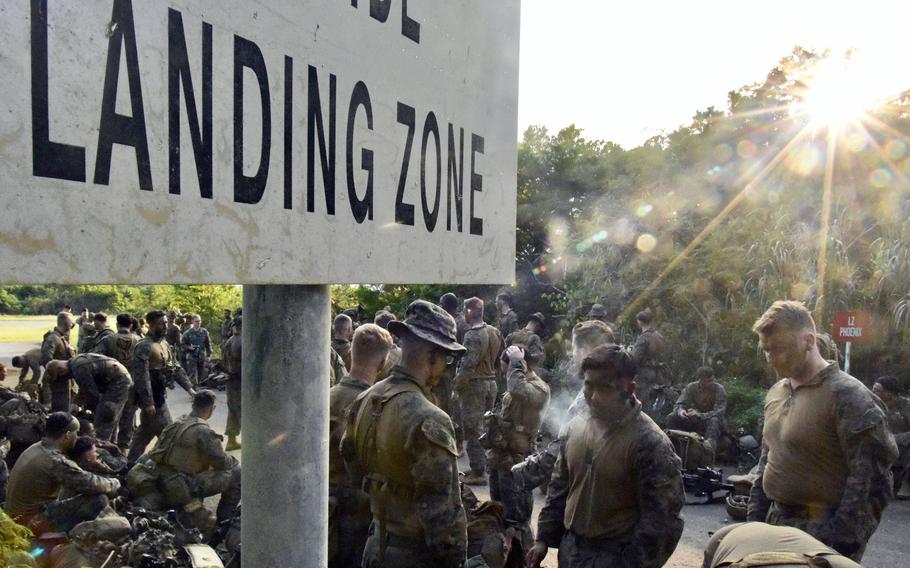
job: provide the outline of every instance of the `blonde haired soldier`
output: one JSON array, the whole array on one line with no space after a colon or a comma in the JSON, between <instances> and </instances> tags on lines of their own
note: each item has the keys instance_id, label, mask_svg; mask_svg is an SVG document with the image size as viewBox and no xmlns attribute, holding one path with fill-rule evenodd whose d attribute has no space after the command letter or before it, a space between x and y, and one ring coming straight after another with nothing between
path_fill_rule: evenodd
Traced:
<instances>
[{"instance_id":1,"label":"blonde haired soldier","mask_svg":"<svg viewBox=\"0 0 910 568\"><path fill-rule=\"evenodd\" d=\"M359 566L366 541L371 520L369 497L349 478L340 453L340 443L347 424L348 409L360 393L370 388L383 370L393 344L392 336L389 332L375 324L363 324L354 331L351 347L351 370L330 391L330 450L329 487L330 511L329 566Z\"/></svg>"},{"instance_id":2,"label":"blonde haired soldier","mask_svg":"<svg viewBox=\"0 0 910 568\"><path fill-rule=\"evenodd\" d=\"M814 321L804 304L793 301L778 301L773 304L753 326L765 355L781 379L768 391L764 405L763 449L759 463L758 477L752 489L747 520L800 528L845 556L860 561L868 540L877 528L883 510L892 492L891 465L897 457L897 447L887 424L885 408L880 400L857 379L839 370L836 362L826 361L819 352Z\"/></svg>"}]
</instances>

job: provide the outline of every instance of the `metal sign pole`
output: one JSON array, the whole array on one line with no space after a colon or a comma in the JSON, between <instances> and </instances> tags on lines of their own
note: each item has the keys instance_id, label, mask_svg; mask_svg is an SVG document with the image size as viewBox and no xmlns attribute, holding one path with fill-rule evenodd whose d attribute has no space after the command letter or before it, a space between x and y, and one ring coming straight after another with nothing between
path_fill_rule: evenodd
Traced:
<instances>
[{"instance_id":1,"label":"metal sign pole","mask_svg":"<svg viewBox=\"0 0 910 568\"><path fill-rule=\"evenodd\" d=\"M244 564L251 566L291 566L305 568L320 568L327 565L328 509L328 420L330 299L329 286L244 285L243 295L242 481L242 551Z\"/></svg>"},{"instance_id":2,"label":"metal sign pole","mask_svg":"<svg viewBox=\"0 0 910 568\"><path fill-rule=\"evenodd\" d=\"M851 342L847 341L845 344L845 353L844 372L848 374L850 373L850 368L851 346Z\"/></svg>"}]
</instances>

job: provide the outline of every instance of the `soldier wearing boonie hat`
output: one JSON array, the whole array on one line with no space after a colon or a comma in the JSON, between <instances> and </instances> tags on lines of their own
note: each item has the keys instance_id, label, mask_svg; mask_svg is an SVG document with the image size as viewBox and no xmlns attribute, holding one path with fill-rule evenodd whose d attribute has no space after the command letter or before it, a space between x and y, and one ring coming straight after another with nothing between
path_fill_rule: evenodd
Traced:
<instances>
[{"instance_id":1,"label":"soldier wearing boonie hat","mask_svg":"<svg viewBox=\"0 0 910 568\"><path fill-rule=\"evenodd\" d=\"M439 568L464 564L467 547L466 521L459 485L454 427L448 415L432 402L431 389L439 382L455 355L466 349L456 341L455 319L437 305L419 299L408 306L404 320L389 322L388 330L399 338L402 352L400 364L393 368L389 377L363 392L350 407L347 429L341 443L342 455L354 476L353 483L363 487L369 496L373 522L364 552L362 566L410 566Z\"/></svg>"}]
</instances>

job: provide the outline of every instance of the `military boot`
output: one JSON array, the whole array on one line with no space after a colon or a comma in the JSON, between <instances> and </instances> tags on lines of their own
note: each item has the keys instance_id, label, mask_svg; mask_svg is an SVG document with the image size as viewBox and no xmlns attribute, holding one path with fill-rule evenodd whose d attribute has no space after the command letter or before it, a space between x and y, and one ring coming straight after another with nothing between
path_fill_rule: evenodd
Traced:
<instances>
[{"instance_id":1,"label":"military boot","mask_svg":"<svg viewBox=\"0 0 910 568\"><path fill-rule=\"evenodd\" d=\"M225 451L231 451L240 450L242 445L237 441L236 436L228 436L228 440L225 447Z\"/></svg>"},{"instance_id":2,"label":"military boot","mask_svg":"<svg viewBox=\"0 0 910 568\"><path fill-rule=\"evenodd\" d=\"M485 473L479 473L469 472L464 474L463 482L467 485L482 486L487 485L487 479Z\"/></svg>"}]
</instances>

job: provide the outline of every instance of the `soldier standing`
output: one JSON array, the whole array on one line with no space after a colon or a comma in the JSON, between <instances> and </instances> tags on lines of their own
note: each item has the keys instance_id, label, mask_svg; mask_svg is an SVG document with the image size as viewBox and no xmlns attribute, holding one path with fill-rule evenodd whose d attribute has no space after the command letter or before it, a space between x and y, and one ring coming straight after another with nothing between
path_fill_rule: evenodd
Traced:
<instances>
[{"instance_id":1,"label":"soldier standing","mask_svg":"<svg viewBox=\"0 0 910 568\"><path fill-rule=\"evenodd\" d=\"M216 517L217 522L229 521L241 499L241 470L239 462L222 448L222 438L208 424L215 406L216 397L211 391L203 390L193 395L192 411L163 429L155 446L149 453L149 458L157 464L158 475L163 491L164 503L169 507L178 507L190 515L191 522L196 528L206 529L209 514L202 504L205 498L220 494Z\"/></svg>"},{"instance_id":2,"label":"soldier standing","mask_svg":"<svg viewBox=\"0 0 910 568\"><path fill-rule=\"evenodd\" d=\"M559 568L575 568L595 566L653 568L662 567L675 548L684 528L680 512L685 502L679 460L668 438L641 409L641 404L634 396L634 365L629 356L617 347L604 345L593 350L583 361L584 391L591 416L579 416L570 421L549 488L546 503L538 518L538 538L526 559L529 566L538 567L550 547L559 547Z\"/></svg>"},{"instance_id":3,"label":"soldier standing","mask_svg":"<svg viewBox=\"0 0 910 568\"><path fill-rule=\"evenodd\" d=\"M67 412L55 412L48 416L44 438L29 447L18 459L10 474L5 509L18 523L41 530L49 520L54 530L67 532L81 521L93 520L109 503L107 495L113 496L121 486L117 479L103 477L86 472L66 456L76 442L79 422Z\"/></svg>"},{"instance_id":4,"label":"soldier standing","mask_svg":"<svg viewBox=\"0 0 910 568\"><path fill-rule=\"evenodd\" d=\"M57 317L57 324L55 328L44 335L41 350L42 354L41 365L46 366L52 360L68 360L75 356L75 351L69 342L70 333L75 324L72 315L67 312L60 312ZM71 403L71 384L69 380L56 381L45 376L44 392L51 399L51 411L69 412ZM83 310L85 314L88 310Z\"/></svg>"},{"instance_id":5,"label":"soldier standing","mask_svg":"<svg viewBox=\"0 0 910 568\"><path fill-rule=\"evenodd\" d=\"M86 336L90 336L94 331L89 311L87 307L84 306L80 314L75 320L75 325L77 328L77 348L81 351ZM70 336L67 336L67 341L70 341Z\"/></svg>"},{"instance_id":6,"label":"soldier standing","mask_svg":"<svg viewBox=\"0 0 910 568\"><path fill-rule=\"evenodd\" d=\"M333 323L332 338L331 346L344 362L346 371L349 371L351 367L351 340L354 328L351 317L343 313L336 316Z\"/></svg>"},{"instance_id":7,"label":"soldier standing","mask_svg":"<svg viewBox=\"0 0 910 568\"><path fill-rule=\"evenodd\" d=\"M519 326L518 315L512 308L512 297L510 293L506 292L501 292L496 297L495 302L499 316L498 324L497 326L502 337L506 337L513 332L518 330Z\"/></svg>"},{"instance_id":8,"label":"soldier standing","mask_svg":"<svg viewBox=\"0 0 910 568\"><path fill-rule=\"evenodd\" d=\"M725 415L727 400L727 394L725 388L715 380L714 370L710 367L704 366L698 369L695 375L697 380L688 384L676 402L669 423L671 428L703 434L710 444L709 453L713 454L717 449L717 445L721 435L725 428Z\"/></svg>"},{"instance_id":9,"label":"soldier standing","mask_svg":"<svg viewBox=\"0 0 910 568\"><path fill-rule=\"evenodd\" d=\"M213 351L208 330L201 326L201 318L197 315L193 315L191 321L191 327L183 333L181 341L186 355L186 370L190 381L194 386L207 379L206 364Z\"/></svg>"},{"instance_id":10,"label":"soldier standing","mask_svg":"<svg viewBox=\"0 0 910 568\"><path fill-rule=\"evenodd\" d=\"M223 311L223 319L220 330L220 338L222 347L232 334L233 320L230 309L225 308Z\"/></svg>"},{"instance_id":11,"label":"soldier standing","mask_svg":"<svg viewBox=\"0 0 910 568\"><path fill-rule=\"evenodd\" d=\"M108 327L107 320L107 315L102 312L96 312L92 318L92 322L94 333L90 336L86 336L80 345L80 353L85 353L92 352L95 346L109 336L115 333Z\"/></svg>"},{"instance_id":12,"label":"soldier standing","mask_svg":"<svg viewBox=\"0 0 910 568\"><path fill-rule=\"evenodd\" d=\"M126 368L115 359L96 353L83 353L70 360L54 360L48 363L47 372L54 380L74 379L79 387L80 394L85 397L88 407L94 409L94 424L99 440L110 441L132 386L132 381Z\"/></svg>"},{"instance_id":13,"label":"soldier standing","mask_svg":"<svg viewBox=\"0 0 910 568\"><path fill-rule=\"evenodd\" d=\"M242 316L233 317L231 335L223 345L222 358L228 374L228 381L226 387L228 415L225 433L227 437L225 451L233 451L241 449L241 445L237 441L241 428L242 371Z\"/></svg>"},{"instance_id":14,"label":"soldier standing","mask_svg":"<svg viewBox=\"0 0 910 568\"><path fill-rule=\"evenodd\" d=\"M795 527L805 531L842 554L859 562L868 540L877 528L883 510L892 492L891 466L897 456L897 447L888 426L885 405L861 382L840 370L835 362L828 362L819 354L814 321L802 302L778 301L773 304L753 326L765 355L781 379L768 392L764 405L763 447L758 466L758 475L751 492L747 520Z\"/></svg>"},{"instance_id":15,"label":"soldier standing","mask_svg":"<svg viewBox=\"0 0 910 568\"><path fill-rule=\"evenodd\" d=\"M329 528L329 566L342 568L352 566L360 566L371 520L369 498L351 479L345 468L340 451L341 439L347 425L348 410L358 395L372 386L383 368L393 344L392 338L388 331L374 324L363 324L354 332L352 344L352 365L350 373L330 389L329 398L330 441L329 448L329 495L330 505Z\"/></svg>"},{"instance_id":16,"label":"soldier standing","mask_svg":"<svg viewBox=\"0 0 910 568\"><path fill-rule=\"evenodd\" d=\"M607 320L607 314L606 310L604 306L598 303L594 303L591 307L589 311L586 316L587 320L598 320L608 324L610 323Z\"/></svg>"},{"instance_id":17,"label":"soldier standing","mask_svg":"<svg viewBox=\"0 0 910 568\"><path fill-rule=\"evenodd\" d=\"M342 439L342 454L354 476L354 486L363 477L363 486L369 495L373 520L362 563L365 568L401 566L417 568L457 568L465 562L467 542L465 511L461 501L454 434L450 418L430 401L431 389L441 378L446 367L464 348L455 341L455 322L446 312L433 304L418 299L408 307L405 320L391 322L388 330L400 339L403 359L389 377L362 393L351 406L348 427Z\"/></svg>"},{"instance_id":18,"label":"soldier standing","mask_svg":"<svg viewBox=\"0 0 910 568\"><path fill-rule=\"evenodd\" d=\"M636 320L641 332L632 349L632 358L638 370L635 380L639 398L645 406L650 401L651 389L662 380L659 373L663 348L663 337L653 326L653 315L649 309L637 313Z\"/></svg>"},{"instance_id":19,"label":"soldier standing","mask_svg":"<svg viewBox=\"0 0 910 568\"><path fill-rule=\"evenodd\" d=\"M464 301L464 314L469 327L464 336L465 354L460 361L455 379L455 388L461 402L461 407L466 451L469 458L471 472L465 476L464 483L471 485L485 485L486 456L479 439L481 434L484 414L493 408L496 396L495 369L502 347L502 337L499 330L483 322L484 303L480 298L472 297Z\"/></svg>"},{"instance_id":20,"label":"soldier standing","mask_svg":"<svg viewBox=\"0 0 910 568\"><path fill-rule=\"evenodd\" d=\"M532 487L525 487L513 479L511 467L522 461L534 451L537 437L550 397L550 387L536 374L535 370L541 359L542 354L528 349L532 333L519 331L511 334L514 342L504 353L508 368L504 372L507 378L507 390L502 399L502 405L496 417L495 430L487 433L490 448L487 455L487 469L489 477L491 499L503 502L506 526L515 528L520 534L523 549L526 553L533 543L530 521L533 506Z\"/></svg>"},{"instance_id":21,"label":"soldier standing","mask_svg":"<svg viewBox=\"0 0 910 568\"><path fill-rule=\"evenodd\" d=\"M877 395L886 406L889 426L897 444L899 455L896 465L902 475L895 485L899 487L897 498L902 500L910 498L910 399L900 396L900 389L898 380L890 375L877 378L873 386L873 393Z\"/></svg>"},{"instance_id":22,"label":"soldier standing","mask_svg":"<svg viewBox=\"0 0 910 568\"><path fill-rule=\"evenodd\" d=\"M523 346L523 349L532 353L534 358L541 364L544 362L545 352L539 334L543 328L545 320L544 314L537 312L530 316L525 327L504 337L506 347L519 343ZM517 339L520 335L520 341Z\"/></svg>"},{"instance_id":23,"label":"soldier standing","mask_svg":"<svg viewBox=\"0 0 910 568\"><path fill-rule=\"evenodd\" d=\"M377 381L383 379L389 376L393 367L397 365L401 359L401 350L393 338L393 343L388 355L383 369L377 377ZM391 311L382 310L375 315L374 324L385 330L388 330L388 324L392 321L396 321L396 317Z\"/></svg>"},{"instance_id":24,"label":"soldier standing","mask_svg":"<svg viewBox=\"0 0 910 568\"><path fill-rule=\"evenodd\" d=\"M167 329L168 319L163 311L158 310L147 313L146 317L149 327L149 334L138 342L133 352L133 365L131 369L136 395L140 408L140 424L131 441L127 460L131 465L140 457L151 440L160 434L166 426L172 422L166 400L167 383L172 376L191 396L195 396L196 392L184 373L178 371L173 352L164 336Z\"/></svg>"},{"instance_id":25,"label":"soldier standing","mask_svg":"<svg viewBox=\"0 0 910 568\"><path fill-rule=\"evenodd\" d=\"M140 338L133 330L138 328L138 320L127 314L118 314L116 318L117 328L117 333L109 335L96 344L92 351L115 359L127 369L132 369L132 353ZM117 431L117 445L125 451L128 447L135 427L135 415L138 408L136 402L135 389L131 387L121 415Z\"/></svg>"},{"instance_id":26,"label":"soldier standing","mask_svg":"<svg viewBox=\"0 0 910 568\"><path fill-rule=\"evenodd\" d=\"M184 352L181 348L181 344L182 332L180 326L184 318L178 315L175 310L168 311L168 322L165 334L165 338L173 353L176 359L177 364L184 368ZM150 322L145 321L148 326Z\"/></svg>"}]
</instances>

